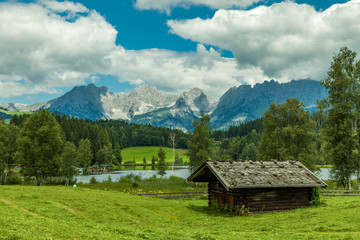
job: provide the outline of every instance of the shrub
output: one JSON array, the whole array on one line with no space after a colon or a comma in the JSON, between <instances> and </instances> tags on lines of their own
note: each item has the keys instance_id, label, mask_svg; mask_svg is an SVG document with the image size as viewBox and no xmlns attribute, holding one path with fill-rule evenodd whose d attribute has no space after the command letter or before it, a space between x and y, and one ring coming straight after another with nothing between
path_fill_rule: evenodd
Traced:
<instances>
[{"instance_id":1,"label":"shrub","mask_svg":"<svg viewBox=\"0 0 360 240\"><path fill-rule=\"evenodd\" d=\"M7 176L6 180L6 184L9 185L18 185L23 183L24 181L22 177L17 175L11 175Z\"/></svg>"},{"instance_id":2,"label":"shrub","mask_svg":"<svg viewBox=\"0 0 360 240\"><path fill-rule=\"evenodd\" d=\"M312 189L312 195L310 203L311 206L318 206L324 203L321 201L321 197L320 193L321 189L320 187L317 187Z\"/></svg>"},{"instance_id":3,"label":"shrub","mask_svg":"<svg viewBox=\"0 0 360 240\"><path fill-rule=\"evenodd\" d=\"M98 182L95 177L96 176L92 176L90 179L90 184L97 184Z\"/></svg>"}]
</instances>

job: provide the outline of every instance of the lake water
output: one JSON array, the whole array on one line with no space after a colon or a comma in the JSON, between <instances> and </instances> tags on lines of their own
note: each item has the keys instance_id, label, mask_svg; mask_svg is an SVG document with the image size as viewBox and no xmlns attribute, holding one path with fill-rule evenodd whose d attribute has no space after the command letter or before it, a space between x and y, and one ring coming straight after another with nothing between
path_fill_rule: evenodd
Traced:
<instances>
[{"instance_id":1,"label":"lake water","mask_svg":"<svg viewBox=\"0 0 360 240\"><path fill-rule=\"evenodd\" d=\"M327 180L331 179L330 176L330 174L331 168L320 168L320 171L315 171L314 174L323 180ZM356 174L355 174L350 177L354 180L356 179Z\"/></svg>"},{"instance_id":2,"label":"lake water","mask_svg":"<svg viewBox=\"0 0 360 240\"><path fill-rule=\"evenodd\" d=\"M118 171L116 171L116 173L107 174L93 175L78 175L76 176L77 180L77 182L88 183L89 183L91 177L94 176L99 182L107 180L109 176L111 177L112 181L116 181L121 177L131 174L136 175L140 175L143 179L152 177L153 175L157 175L157 178L161 176L156 174L160 171L156 170L154 170L149 166L141 167L143 166L125 166L122 170ZM166 177L175 176L180 177L185 179L190 176L190 172L188 168L188 166L174 166L174 170L173 172L170 168L169 170L165 170L166 174L163 176Z\"/></svg>"},{"instance_id":3,"label":"lake water","mask_svg":"<svg viewBox=\"0 0 360 240\"><path fill-rule=\"evenodd\" d=\"M154 174L158 176L157 173L160 171L156 170L153 170L151 166L124 166L122 170L115 173L110 174L92 175L76 175L77 182L88 183L93 175L99 182L107 180L110 175L112 181L117 181L121 177L131 174L136 175L140 175L143 179L152 177ZM163 177L177 176L185 179L190 176L190 172L187 166L175 166L174 171L170 170L172 169L166 170L166 175ZM320 168L320 170L313 173L324 181L330 179L330 172L331 168ZM351 178L356 179L355 175Z\"/></svg>"}]
</instances>

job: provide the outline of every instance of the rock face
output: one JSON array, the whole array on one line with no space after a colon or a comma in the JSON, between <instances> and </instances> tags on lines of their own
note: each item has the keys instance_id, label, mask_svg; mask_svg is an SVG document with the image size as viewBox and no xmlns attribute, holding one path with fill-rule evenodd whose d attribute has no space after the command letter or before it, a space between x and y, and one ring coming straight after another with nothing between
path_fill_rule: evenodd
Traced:
<instances>
[{"instance_id":1,"label":"rock face","mask_svg":"<svg viewBox=\"0 0 360 240\"><path fill-rule=\"evenodd\" d=\"M310 108L315 106L317 100L327 96L327 92L320 84L320 82L312 80L299 80L281 84L273 80L260 84L256 84L253 88L249 85L243 85L229 89L220 99L216 109L215 109L211 115L213 125L215 129L225 129L232 125L236 125L240 123L260 118L264 112L273 101L279 104L285 102L287 98L296 98L303 102L306 106Z\"/></svg>"},{"instance_id":2,"label":"rock face","mask_svg":"<svg viewBox=\"0 0 360 240\"><path fill-rule=\"evenodd\" d=\"M192 121L199 118L202 113L210 114L214 129L225 129L232 125L236 125L251 120L259 118L272 102L281 103L285 102L287 98L297 98L305 104L309 109L315 106L317 100L327 96L326 90L322 87L318 81L308 80L299 80L281 84L272 80L251 87L250 85L243 85L229 89L217 102L210 96L200 89L196 88L184 92L179 96L165 93L153 87L142 85L134 89L130 94L126 95L119 93L112 93L105 87L96 87L93 83L86 86L79 86L75 87L69 92L60 97L48 102L31 105L4 103L0 103L0 107L6 108L11 111L34 111L44 108L67 115L91 120L108 119L120 119L135 123L147 124L187 130L191 129Z\"/></svg>"},{"instance_id":3,"label":"rock face","mask_svg":"<svg viewBox=\"0 0 360 240\"><path fill-rule=\"evenodd\" d=\"M75 87L69 92L60 97L50 101L42 107L54 111L59 112L66 115L81 118L93 120L102 119L106 118L105 111L101 100L102 96L107 94L109 92L107 87L97 87L93 84L89 84L88 86L79 86Z\"/></svg>"},{"instance_id":4,"label":"rock face","mask_svg":"<svg viewBox=\"0 0 360 240\"><path fill-rule=\"evenodd\" d=\"M137 123L147 124L151 124L155 126L161 126L185 130L191 129L192 121L200 117L203 112L209 114L214 108L216 103L211 96L208 95L199 88L195 88L188 91L183 92L181 96L176 100L175 104L168 107L163 108L140 115L136 116L132 119L132 122Z\"/></svg>"},{"instance_id":5,"label":"rock face","mask_svg":"<svg viewBox=\"0 0 360 240\"><path fill-rule=\"evenodd\" d=\"M132 120L135 116L144 114L155 110L173 105L177 101L178 96L164 93L160 91L154 87L150 87L147 85L142 85L134 89L129 95L124 95L120 93L111 93L109 92L101 97L106 118L115 119Z\"/></svg>"}]
</instances>

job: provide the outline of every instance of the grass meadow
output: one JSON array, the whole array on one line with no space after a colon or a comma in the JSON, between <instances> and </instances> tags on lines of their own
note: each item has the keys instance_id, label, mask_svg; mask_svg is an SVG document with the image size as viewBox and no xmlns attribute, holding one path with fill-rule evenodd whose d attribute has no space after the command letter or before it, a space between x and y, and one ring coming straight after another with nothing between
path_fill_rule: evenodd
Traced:
<instances>
[{"instance_id":1,"label":"grass meadow","mask_svg":"<svg viewBox=\"0 0 360 240\"><path fill-rule=\"evenodd\" d=\"M76 188L60 186L0 186L0 239L157 239L232 239L360 239L360 197L325 197L326 204L319 207L313 207L283 212L250 215L239 217L230 216L208 207L207 200L203 198L193 199L157 199L144 196L139 196L113 191L108 191L84 188Z\"/></svg>"},{"instance_id":2,"label":"grass meadow","mask_svg":"<svg viewBox=\"0 0 360 240\"><path fill-rule=\"evenodd\" d=\"M152 155L153 156L157 156L157 153L159 149L159 147L129 147L131 148L126 148L122 150L121 154L124 162L126 161L130 161L135 159L136 163L143 163L143 159L145 156L147 164L151 164ZM171 162L173 161L173 155L172 148L169 148L163 147L163 149L166 153L166 161L170 163ZM184 162L188 162L190 158L186 155L185 155L187 150L183 149L176 149L176 153L181 157L182 157Z\"/></svg>"}]
</instances>

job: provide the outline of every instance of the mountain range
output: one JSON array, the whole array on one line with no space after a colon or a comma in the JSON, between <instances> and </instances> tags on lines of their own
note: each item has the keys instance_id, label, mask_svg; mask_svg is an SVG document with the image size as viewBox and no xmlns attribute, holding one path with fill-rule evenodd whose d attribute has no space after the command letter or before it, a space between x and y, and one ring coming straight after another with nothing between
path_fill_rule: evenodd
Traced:
<instances>
[{"instance_id":1,"label":"mountain range","mask_svg":"<svg viewBox=\"0 0 360 240\"><path fill-rule=\"evenodd\" d=\"M215 129L225 129L232 125L237 125L241 123L259 118L272 102L281 103L285 102L287 98L297 98L309 108L314 108L317 100L327 96L327 92L318 81L310 80L299 80L281 84L272 80L254 86L242 85L230 89L216 102L213 97L198 88L194 88L179 95L169 94L144 84L136 88L127 95L120 93L111 93L107 87L96 87L93 83L86 86L77 86L60 97L46 102L30 105L7 103L0 103L0 107L13 111L35 111L43 108L70 116L92 120L107 119L120 119L134 123L149 124L185 130L191 129L192 121L199 118L203 112L211 115L211 122Z\"/></svg>"}]
</instances>

